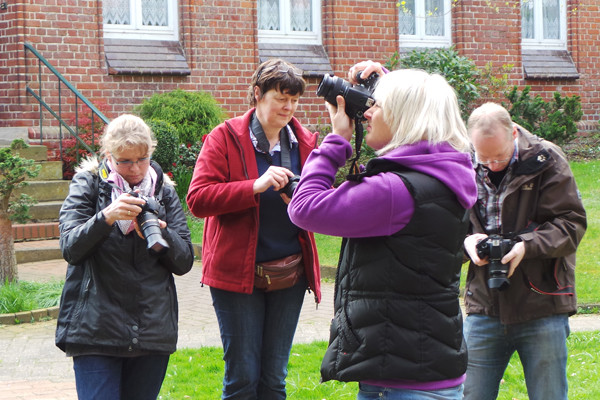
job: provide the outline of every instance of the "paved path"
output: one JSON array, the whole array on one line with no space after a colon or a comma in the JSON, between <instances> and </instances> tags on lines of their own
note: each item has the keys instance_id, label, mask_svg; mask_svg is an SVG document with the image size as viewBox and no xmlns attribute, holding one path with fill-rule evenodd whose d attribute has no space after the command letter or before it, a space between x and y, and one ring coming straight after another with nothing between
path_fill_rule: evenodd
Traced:
<instances>
[{"instance_id":1,"label":"paved path","mask_svg":"<svg viewBox=\"0 0 600 400\"><path fill-rule=\"evenodd\" d=\"M0 326L0 400L76 400L74 378L71 359L66 357L54 344L55 319L51 321ZM221 346L218 326L211 302L209 289L200 285L200 265L196 263L191 272L181 277L176 277L176 284L178 291L180 312L178 348L197 348L203 346ZM329 339L329 322L333 313L333 283L322 283L322 303L316 308L312 295L307 294L295 338L295 344ZM19 265L20 280L45 281L55 278L63 279L67 265L63 260L24 264ZM570 318L571 331L600 330L600 317L583 315Z\"/></svg>"},{"instance_id":2,"label":"paved path","mask_svg":"<svg viewBox=\"0 0 600 400\"><path fill-rule=\"evenodd\" d=\"M47 322L26 323L18 325L0 325L0 400L76 400L74 377L71 359L66 357L54 344L55 319ZM212 305L209 288L200 286L201 264L196 263L192 271L182 277L175 277L178 294L180 315L178 348L196 348L204 346L221 346L217 320ZM333 313L333 285L325 282L322 289L322 302L317 309L312 295L307 293L295 338L295 343L305 343L317 340L327 340L329 333L329 322ZM57 278L64 279L66 268L66 262L61 260L22 264L18 267L20 280L33 281L46 281Z\"/></svg>"}]
</instances>

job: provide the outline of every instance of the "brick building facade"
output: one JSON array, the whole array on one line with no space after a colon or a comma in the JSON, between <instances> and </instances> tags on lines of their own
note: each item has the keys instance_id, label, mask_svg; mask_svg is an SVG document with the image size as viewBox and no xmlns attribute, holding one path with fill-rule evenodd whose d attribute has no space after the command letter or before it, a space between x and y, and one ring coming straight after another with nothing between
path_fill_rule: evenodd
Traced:
<instances>
[{"instance_id":1,"label":"brick building facade","mask_svg":"<svg viewBox=\"0 0 600 400\"><path fill-rule=\"evenodd\" d=\"M146 37L108 37L105 17L107 0L54 0L34 1L13 0L2 2L0 13L0 128L37 126L39 117L39 105L25 90L27 81L34 90L39 89L37 60L24 51L24 42L30 43L79 91L103 110L110 119L131 109L152 94L176 89L209 91L224 107L232 117L248 110L247 91L250 77L260 61L278 54L304 69L308 85L296 115L305 124L314 126L322 123L326 113L322 99L315 95L322 73L330 72L343 77L354 62L366 59L385 61L396 50L405 50L412 46L402 34L399 22L400 8L396 0L305 0L317 22L317 36L307 42L261 38L258 3L265 4L274 2L258 0L164 0L176 10L173 39ZM596 0L557 0L566 16L566 42L562 49L527 49L523 46L522 13L518 0L438 0L448 6L443 13L448 19L446 37L459 53L472 59L481 67L491 62L498 68L506 64L515 65L509 76L510 85L532 86L532 93L550 96L555 90L565 95L580 94L584 116L580 126L581 133L597 130L600 111L599 91L600 51L600 9ZM57 103L58 85L54 77L44 72L41 76L41 84L50 104ZM64 113L73 112L72 100L63 92ZM425 0L413 0L405 3L416 5ZM279 0L279 5L288 4L291 0ZM417 25L422 22L417 15L413 20ZM135 6L140 0L126 0Z\"/></svg>"}]
</instances>

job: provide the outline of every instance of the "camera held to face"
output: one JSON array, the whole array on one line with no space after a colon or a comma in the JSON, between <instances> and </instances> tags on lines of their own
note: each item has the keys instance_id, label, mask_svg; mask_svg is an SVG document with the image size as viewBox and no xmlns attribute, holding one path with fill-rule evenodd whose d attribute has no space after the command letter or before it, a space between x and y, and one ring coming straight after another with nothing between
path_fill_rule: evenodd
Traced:
<instances>
[{"instance_id":1,"label":"camera held to face","mask_svg":"<svg viewBox=\"0 0 600 400\"><path fill-rule=\"evenodd\" d=\"M169 248L169 246L162 236L158 219L159 207L158 201L153 197L148 197L132 191L128 194L145 200L145 204L141 205L142 211L137 217L137 223L141 230L144 238L147 243L147 249L152 255L159 256L165 253Z\"/></svg>"},{"instance_id":2,"label":"camera held to face","mask_svg":"<svg viewBox=\"0 0 600 400\"><path fill-rule=\"evenodd\" d=\"M283 188L279 190L279 193L283 193L284 194L289 198L291 199L296 188L300 180L300 176L298 175L294 175L294 176L289 178L288 182Z\"/></svg>"},{"instance_id":3,"label":"camera held to face","mask_svg":"<svg viewBox=\"0 0 600 400\"><path fill-rule=\"evenodd\" d=\"M491 289L503 290L509 287L510 282L507 276L509 268L509 264L502 264L501 259L511 250L515 243L512 239L505 239L499 235L490 235L487 239L482 240L476 245L477 253L480 258L484 258L487 256L489 261L488 268L489 277L488 278L488 287Z\"/></svg>"},{"instance_id":4,"label":"camera held to face","mask_svg":"<svg viewBox=\"0 0 600 400\"><path fill-rule=\"evenodd\" d=\"M326 101L337 107L336 95L341 95L346 100L345 111L350 118L359 121L364 119L364 112L373 106L375 101L372 95L379 75L375 73L371 74L367 79L360 78L361 70L356 77L358 84L354 85L340 78L330 75L324 75L317 89L317 96L324 97Z\"/></svg>"}]
</instances>

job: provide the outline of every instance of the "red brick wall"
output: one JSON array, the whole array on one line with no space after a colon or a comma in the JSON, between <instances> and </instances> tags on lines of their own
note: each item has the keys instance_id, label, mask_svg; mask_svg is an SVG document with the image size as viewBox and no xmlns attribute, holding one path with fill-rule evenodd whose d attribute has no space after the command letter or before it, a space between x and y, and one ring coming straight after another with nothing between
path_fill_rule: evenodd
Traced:
<instances>
[{"instance_id":1,"label":"red brick wall","mask_svg":"<svg viewBox=\"0 0 600 400\"><path fill-rule=\"evenodd\" d=\"M25 92L25 59L22 45L24 41L30 42L85 96L97 104L104 105L109 118L128 111L152 94L177 89L210 91L233 117L249 109L246 97L249 78L258 64L258 53L256 39L256 0L179 0L180 40L184 47L191 74L187 76L136 76L108 75L103 50L101 11L102 0L73 0L64 5L62 0L45 0L43 6L26 3L8 3L8 9L0 12L0 37L5 38L0 44L0 126L29 126L37 124L38 107ZM458 0L452 9L453 27L453 41L460 53L473 59L482 68L489 60L497 67L507 64L515 64L509 82L518 86L531 85L534 91L549 96L557 89L565 94L580 94L585 115L582 130L596 128L599 116L598 72L600 65L598 45L600 14L596 0L569 0L569 47L581 77L574 81L530 81L523 79L520 57L520 10L502 0ZM396 1L322 0L322 22L323 42L335 73L345 78L347 69L356 61L367 59L385 61L397 49L398 40ZM315 95L318 78L311 78L296 115L306 124L316 125L327 121L323 100ZM28 55L27 77L37 89L36 67ZM55 82L46 76L42 79L44 90L57 95ZM74 111L66 107L65 114Z\"/></svg>"},{"instance_id":2,"label":"red brick wall","mask_svg":"<svg viewBox=\"0 0 600 400\"><path fill-rule=\"evenodd\" d=\"M474 60L479 67L483 67L491 61L496 69L500 68L504 65L513 64L514 68L509 76L509 86L517 85L521 89L527 85L531 86L531 95L539 94L549 100L556 90L564 96L580 95L584 116L579 126L582 131L597 130L600 108L598 86L599 82L600 52L598 45L600 34L600 9L594 0L567 0L568 47L580 76L578 80L533 80L524 78L521 61L521 39L520 8L514 6L518 1L507 2L498 0L461 1L453 9L454 34L453 41L461 54Z\"/></svg>"}]
</instances>

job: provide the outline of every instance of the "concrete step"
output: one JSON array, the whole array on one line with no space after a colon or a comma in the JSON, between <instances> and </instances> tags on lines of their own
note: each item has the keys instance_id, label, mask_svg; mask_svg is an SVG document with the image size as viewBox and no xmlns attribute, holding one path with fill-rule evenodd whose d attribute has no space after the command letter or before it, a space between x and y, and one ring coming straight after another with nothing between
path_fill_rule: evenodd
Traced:
<instances>
[{"instance_id":1,"label":"concrete step","mask_svg":"<svg viewBox=\"0 0 600 400\"><path fill-rule=\"evenodd\" d=\"M39 162L43 161L47 161L48 157L47 156L47 147L42 145L29 145L29 147L21 149L17 149L13 151L14 154L18 154L21 157L27 159L31 159Z\"/></svg>"},{"instance_id":2,"label":"concrete step","mask_svg":"<svg viewBox=\"0 0 600 400\"><path fill-rule=\"evenodd\" d=\"M13 238L15 242L45 239L58 239L60 234L58 227L58 222L46 222L44 223L37 223L15 224L12 225Z\"/></svg>"},{"instance_id":3,"label":"concrete step","mask_svg":"<svg viewBox=\"0 0 600 400\"><path fill-rule=\"evenodd\" d=\"M63 258L60 249L59 242L56 238L51 240L36 240L20 242L16 242L14 245L17 264L36 262L43 261L61 259Z\"/></svg>"},{"instance_id":4,"label":"concrete step","mask_svg":"<svg viewBox=\"0 0 600 400\"><path fill-rule=\"evenodd\" d=\"M62 161L44 161L35 163L41 165L41 168L38 175L34 178L28 180L28 182L35 181L58 180L63 180L63 165Z\"/></svg>"},{"instance_id":5,"label":"concrete step","mask_svg":"<svg viewBox=\"0 0 600 400\"><path fill-rule=\"evenodd\" d=\"M52 201L64 201L69 192L70 181L66 180L44 180L42 181L29 181L27 186L15 190L14 195L18 196L21 192L30 195L39 202Z\"/></svg>"},{"instance_id":6,"label":"concrete step","mask_svg":"<svg viewBox=\"0 0 600 400\"><path fill-rule=\"evenodd\" d=\"M31 207L29 211L32 220L36 222L43 222L54 221L58 220L60 209L62 205L64 200L62 201L51 201L39 202Z\"/></svg>"}]
</instances>

